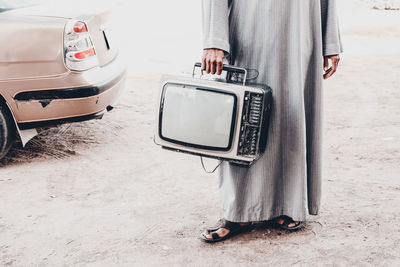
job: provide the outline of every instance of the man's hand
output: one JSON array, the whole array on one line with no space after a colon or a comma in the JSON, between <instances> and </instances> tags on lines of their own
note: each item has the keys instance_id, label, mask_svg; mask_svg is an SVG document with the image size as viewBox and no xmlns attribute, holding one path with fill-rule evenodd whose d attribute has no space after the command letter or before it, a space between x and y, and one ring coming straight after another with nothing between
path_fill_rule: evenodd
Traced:
<instances>
[{"instance_id":1,"label":"man's hand","mask_svg":"<svg viewBox=\"0 0 400 267\"><path fill-rule=\"evenodd\" d=\"M324 70L325 72L323 76L325 80L326 79L327 79L333 75L336 71L337 70L340 59L339 55L332 55L328 56L325 56L324 59Z\"/></svg>"},{"instance_id":2,"label":"man's hand","mask_svg":"<svg viewBox=\"0 0 400 267\"><path fill-rule=\"evenodd\" d=\"M217 73L219 76L222 72L223 64L224 53L225 52L219 49L205 49L203 54L202 63L202 70L205 70L207 74L213 74Z\"/></svg>"}]
</instances>

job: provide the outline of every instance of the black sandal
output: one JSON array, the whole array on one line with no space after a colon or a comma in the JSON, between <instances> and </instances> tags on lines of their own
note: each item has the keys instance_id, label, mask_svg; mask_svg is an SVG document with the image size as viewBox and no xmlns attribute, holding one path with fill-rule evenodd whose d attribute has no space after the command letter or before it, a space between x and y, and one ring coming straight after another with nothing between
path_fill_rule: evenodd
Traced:
<instances>
[{"instance_id":1,"label":"black sandal","mask_svg":"<svg viewBox=\"0 0 400 267\"><path fill-rule=\"evenodd\" d=\"M200 237L202 241L209 243L213 243L221 241L226 240L226 239L243 232L251 231L253 229L253 225L252 223L246 224L248 225L241 226L240 223L231 222L224 219L220 219L216 225L212 227L210 227L206 229L206 234L211 234L212 239L207 238L205 234L205 233L201 233ZM220 237L216 231L221 228L229 229L229 233L222 237Z\"/></svg>"},{"instance_id":2,"label":"black sandal","mask_svg":"<svg viewBox=\"0 0 400 267\"><path fill-rule=\"evenodd\" d=\"M284 215L275 219L275 222L278 227L285 230L291 231L295 231L303 227L304 226L304 222L300 221L294 221L291 217ZM278 223L278 219L279 220L282 219L284 220L282 224ZM289 227L289 224L293 224L291 223L293 223L296 225L292 227Z\"/></svg>"}]
</instances>

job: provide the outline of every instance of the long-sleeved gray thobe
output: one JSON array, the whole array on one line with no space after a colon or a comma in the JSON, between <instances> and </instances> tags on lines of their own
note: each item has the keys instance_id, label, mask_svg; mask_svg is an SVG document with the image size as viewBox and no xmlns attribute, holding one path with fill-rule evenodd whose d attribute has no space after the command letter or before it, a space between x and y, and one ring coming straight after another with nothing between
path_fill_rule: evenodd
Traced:
<instances>
[{"instance_id":1,"label":"long-sleeved gray thobe","mask_svg":"<svg viewBox=\"0 0 400 267\"><path fill-rule=\"evenodd\" d=\"M342 50L335 5L335 0L203 0L203 48L217 48L229 52L230 64L258 70L259 75L255 82L268 84L272 89L274 100L266 151L260 159L249 168L240 167L225 162L221 165L219 173L219 187L224 218L230 221L240 222L268 220L281 215L287 215L296 220L304 221L308 214L317 214L320 206L321 190L321 145L323 56L339 54Z\"/></svg>"}]
</instances>

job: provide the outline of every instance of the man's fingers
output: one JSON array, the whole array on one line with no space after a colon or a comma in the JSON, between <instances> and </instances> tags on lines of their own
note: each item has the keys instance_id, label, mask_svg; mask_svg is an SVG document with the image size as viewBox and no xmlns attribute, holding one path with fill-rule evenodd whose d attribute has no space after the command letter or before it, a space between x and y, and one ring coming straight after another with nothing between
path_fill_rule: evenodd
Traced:
<instances>
[{"instance_id":1,"label":"man's fingers","mask_svg":"<svg viewBox=\"0 0 400 267\"><path fill-rule=\"evenodd\" d=\"M335 56L335 57L332 58L332 65L335 66L336 70L337 69L340 59L340 58Z\"/></svg>"},{"instance_id":2,"label":"man's fingers","mask_svg":"<svg viewBox=\"0 0 400 267\"><path fill-rule=\"evenodd\" d=\"M223 59L219 57L217 60L216 64L217 66L217 74L220 75L221 75L223 66Z\"/></svg>"},{"instance_id":3,"label":"man's fingers","mask_svg":"<svg viewBox=\"0 0 400 267\"><path fill-rule=\"evenodd\" d=\"M216 74L216 72L219 76L222 72L223 64L224 53L222 50L218 49L205 49L203 53L202 63L201 66L202 70L206 72L208 74Z\"/></svg>"},{"instance_id":4,"label":"man's fingers","mask_svg":"<svg viewBox=\"0 0 400 267\"><path fill-rule=\"evenodd\" d=\"M203 56L202 61L201 69L204 71L206 68L206 56L207 52L205 51Z\"/></svg>"},{"instance_id":5,"label":"man's fingers","mask_svg":"<svg viewBox=\"0 0 400 267\"><path fill-rule=\"evenodd\" d=\"M327 79L331 77L337 70L340 59L341 58L337 55L332 55L334 56L330 56L324 57L324 67L325 73L323 77L325 79ZM331 61L332 66L329 69L329 61Z\"/></svg>"},{"instance_id":6,"label":"man's fingers","mask_svg":"<svg viewBox=\"0 0 400 267\"><path fill-rule=\"evenodd\" d=\"M211 57L211 74L213 74L213 76L216 72L216 59L214 55Z\"/></svg>"},{"instance_id":7,"label":"man's fingers","mask_svg":"<svg viewBox=\"0 0 400 267\"><path fill-rule=\"evenodd\" d=\"M333 64L331 68L330 67L324 76L324 79L328 79L329 78L335 73L337 69L337 65Z\"/></svg>"},{"instance_id":8,"label":"man's fingers","mask_svg":"<svg viewBox=\"0 0 400 267\"><path fill-rule=\"evenodd\" d=\"M324 71L326 72L328 70L329 66L329 58L328 57L324 57Z\"/></svg>"},{"instance_id":9,"label":"man's fingers","mask_svg":"<svg viewBox=\"0 0 400 267\"><path fill-rule=\"evenodd\" d=\"M331 75L332 69L332 67L328 69L325 73L323 77L324 79L328 79Z\"/></svg>"},{"instance_id":10,"label":"man's fingers","mask_svg":"<svg viewBox=\"0 0 400 267\"><path fill-rule=\"evenodd\" d=\"M209 57L207 57L206 62L206 73L209 74L210 73L211 61Z\"/></svg>"},{"instance_id":11,"label":"man's fingers","mask_svg":"<svg viewBox=\"0 0 400 267\"><path fill-rule=\"evenodd\" d=\"M337 71L339 60L338 58L334 57L332 60L332 67L331 76Z\"/></svg>"},{"instance_id":12,"label":"man's fingers","mask_svg":"<svg viewBox=\"0 0 400 267\"><path fill-rule=\"evenodd\" d=\"M324 79L326 79L330 77L331 76L328 76L332 69L333 68L330 68L326 70L323 76Z\"/></svg>"}]
</instances>

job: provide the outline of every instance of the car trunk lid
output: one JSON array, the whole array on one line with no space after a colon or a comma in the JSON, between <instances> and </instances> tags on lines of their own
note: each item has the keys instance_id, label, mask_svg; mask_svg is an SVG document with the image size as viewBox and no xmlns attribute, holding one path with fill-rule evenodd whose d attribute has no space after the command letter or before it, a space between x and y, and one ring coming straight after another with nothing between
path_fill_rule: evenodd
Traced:
<instances>
[{"instance_id":1,"label":"car trunk lid","mask_svg":"<svg viewBox=\"0 0 400 267\"><path fill-rule=\"evenodd\" d=\"M92 38L94 45L99 61L99 65L102 66L106 65L113 60L116 56L118 52L117 39L115 32L114 26L111 17L112 13L108 10L91 16L90 18L83 18L86 22L88 26L88 30Z\"/></svg>"},{"instance_id":2,"label":"car trunk lid","mask_svg":"<svg viewBox=\"0 0 400 267\"><path fill-rule=\"evenodd\" d=\"M118 53L117 40L113 25L112 12L110 7L106 5L94 4L91 2L79 1L79 9L74 5L65 5L62 9L55 3L51 3L33 6L8 11L4 13L11 14L29 16L52 17L80 20L86 22L88 26L88 30L92 38L100 66L104 66L113 60Z\"/></svg>"}]
</instances>

